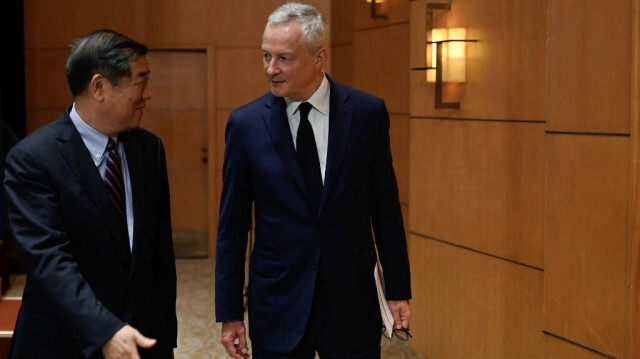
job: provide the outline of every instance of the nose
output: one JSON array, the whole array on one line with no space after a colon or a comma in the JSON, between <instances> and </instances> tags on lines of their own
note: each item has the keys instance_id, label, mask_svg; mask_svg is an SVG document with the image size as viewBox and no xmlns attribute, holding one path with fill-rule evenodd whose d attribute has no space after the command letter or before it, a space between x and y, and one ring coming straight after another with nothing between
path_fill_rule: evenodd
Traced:
<instances>
[{"instance_id":1,"label":"nose","mask_svg":"<svg viewBox=\"0 0 640 359\"><path fill-rule=\"evenodd\" d=\"M143 98L146 100L148 100L152 98L152 92L150 90L148 86L146 86L144 91L143 94Z\"/></svg>"},{"instance_id":2,"label":"nose","mask_svg":"<svg viewBox=\"0 0 640 359\"><path fill-rule=\"evenodd\" d=\"M270 61L265 61L265 66L266 74L270 76L274 76L273 75L278 73L279 72L279 68L277 66L275 62L275 59L271 59Z\"/></svg>"}]
</instances>

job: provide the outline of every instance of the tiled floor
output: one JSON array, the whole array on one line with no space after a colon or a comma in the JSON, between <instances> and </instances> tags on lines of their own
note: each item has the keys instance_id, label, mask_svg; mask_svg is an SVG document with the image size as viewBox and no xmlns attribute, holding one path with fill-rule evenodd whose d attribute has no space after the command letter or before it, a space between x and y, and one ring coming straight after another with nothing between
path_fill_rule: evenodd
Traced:
<instances>
[{"instance_id":1,"label":"tiled floor","mask_svg":"<svg viewBox=\"0 0 640 359\"><path fill-rule=\"evenodd\" d=\"M220 325L214 322L214 285L213 281L214 261L209 259L177 259L178 281L178 295L177 306L179 326L178 347L175 352L176 359L224 359L229 358L219 342ZM395 359L425 359L425 357L412 351L408 345L404 342L382 338L381 342L382 352L382 358ZM25 276L12 276L12 285L6 296L21 296Z\"/></svg>"}]
</instances>

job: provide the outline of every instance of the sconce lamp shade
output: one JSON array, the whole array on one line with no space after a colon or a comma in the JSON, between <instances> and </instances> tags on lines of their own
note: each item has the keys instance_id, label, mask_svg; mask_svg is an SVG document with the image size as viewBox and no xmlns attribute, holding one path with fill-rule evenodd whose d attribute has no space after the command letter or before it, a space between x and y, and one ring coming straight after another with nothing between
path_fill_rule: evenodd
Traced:
<instances>
[{"instance_id":1,"label":"sconce lamp shade","mask_svg":"<svg viewBox=\"0 0 640 359\"><path fill-rule=\"evenodd\" d=\"M376 5L377 4L382 3L386 0L375 0ZM366 3L370 3L373 1L371 0L366 0Z\"/></svg>"},{"instance_id":2,"label":"sconce lamp shade","mask_svg":"<svg viewBox=\"0 0 640 359\"><path fill-rule=\"evenodd\" d=\"M445 83L464 83L466 79L465 72L466 28L433 28L430 34L427 34L426 58L427 62L426 81L432 83L436 83L436 67L441 66L442 70L442 81ZM438 65L438 49L440 47L442 63Z\"/></svg>"}]
</instances>

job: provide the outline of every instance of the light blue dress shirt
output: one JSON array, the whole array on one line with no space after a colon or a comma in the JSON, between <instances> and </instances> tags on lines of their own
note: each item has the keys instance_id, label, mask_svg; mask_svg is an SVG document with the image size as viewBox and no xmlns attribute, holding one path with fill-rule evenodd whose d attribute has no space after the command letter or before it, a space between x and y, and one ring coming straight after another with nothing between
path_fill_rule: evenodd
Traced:
<instances>
[{"instance_id":1,"label":"light blue dress shirt","mask_svg":"<svg viewBox=\"0 0 640 359\"><path fill-rule=\"evenodd\" d=\"M96 130L86 123L75 110L75 102L70 113L71 120L80 134L83 141L102 178L104 178L104 174L106 169L106 148L108 140L107 136ZM118 142L117 138L113 138L118 147L118 151L122 161L122 172L125 189L126 209L128 232L130 250L132 250L133 242L133 228L134 224L131 185L126 157L122 143Z\"/></svg>"}]
</instances>

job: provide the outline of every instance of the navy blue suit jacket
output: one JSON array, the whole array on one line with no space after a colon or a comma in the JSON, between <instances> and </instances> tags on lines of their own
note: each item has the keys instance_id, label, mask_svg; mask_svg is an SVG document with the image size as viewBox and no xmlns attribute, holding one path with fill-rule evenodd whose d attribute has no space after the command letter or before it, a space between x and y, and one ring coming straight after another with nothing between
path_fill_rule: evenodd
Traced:
<instances>
[{"instance_id":1,"label":"navy blue suit jacket","mask_svg":"<svg viewBox=\"0 0 640 359\"><path fill-rule=\"evenodd\" d=\"M24 251L27 264L27 277L22 304L15 330L12 351L18 358L54 358L101 357L101 346L126 323L134 324L144 335L158 339L157 346L176 347L177 323L175 308L176 278L170 219L169 193L164 150L159 138L141 128L120 134L127 160L132 185L134 221L133 254L129 248L127 232L118 223L117 213L109 198L103 181L67 111L58 120L37 130L12 148L7 158L5 184L11 226L16 239Z\"/></svg>"},{"instance_id":2,"label":"navy blue suit jacket","mask_svg":"<svg viewBox=\"0 0 640 359\"><path fill-rule=\"evenodd\" d=\"M335 329L347 346L359 347L373 334L381 334L381 322L373 275L376 260L374 234L386 277L388 299L410 299L410 277L406 241L389 143L389 117L383 100L334 82L330 79L329 141L324 186L318 210L308 194L296 156L283 98L275 97L270 93L230 113L225 136L226 145L216 260L216 318L219 322L243 319L244 262L253 206L255 226L255 239L250 261L248 297L249 329L252 342L270 350L284 352L290 351L298 344L304 333L312 302L317 274L321 271L325 281Z\"/></svg>"}]
</instances>

